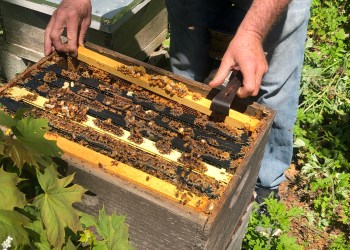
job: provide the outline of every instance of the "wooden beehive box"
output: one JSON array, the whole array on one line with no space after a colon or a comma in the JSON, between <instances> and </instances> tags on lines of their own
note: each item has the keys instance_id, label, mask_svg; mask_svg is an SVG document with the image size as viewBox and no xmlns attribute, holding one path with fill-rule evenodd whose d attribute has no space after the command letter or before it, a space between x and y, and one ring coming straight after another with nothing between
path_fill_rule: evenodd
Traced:
<instances>
[{"instance_id":1,"label":"wooden beehive box","mask_svg":"<svg viewBox=\"0 0 350 250\"><path fill-rule=\"evenodd\" d=\"M167 13L164 0L100 0L96 1L92 1L92 21L85 38L88 41L140 60L145 60L160 46L165 39L168 32ZM28 60L31 62L36 62L44 56L43 52L44 32L53 12L61 0L0 0L0 20L4 33L5 42L0 42L0 58L3 65L5 76L11 78L25 69Z\"/></svg>"},{"instance_id":2,"label":"wooden beehive box","mask_svg":"<svg viewBox=\"0 0 350 250\"><path fill-rule=\"evenodd\" d=\"M236 101L227 118L216 115L209 110L211 96L216 92L204 85L88 43L87 48L80 47L77 60L55 54L43 59L18 76L0 90L0 102L8 112L14 112L21 107L29 107L31 116L48 118L52 131L46 138L55 140L65 153L63 158L69 165L69 172L77 172L75 181L90 190L79 208L94 215L103 204L107 210L126 215L130 230L130 240L138 249L225 249L230 243L251 200L269 130L272 124L273 112L258 104Z\"/></svg>"}]
</instances>

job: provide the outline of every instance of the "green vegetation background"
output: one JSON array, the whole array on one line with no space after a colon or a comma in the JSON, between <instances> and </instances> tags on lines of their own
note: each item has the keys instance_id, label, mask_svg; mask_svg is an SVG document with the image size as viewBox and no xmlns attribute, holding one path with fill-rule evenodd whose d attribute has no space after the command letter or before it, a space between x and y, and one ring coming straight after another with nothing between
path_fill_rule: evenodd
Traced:
<instances>
[{"instance_id":1,"label":"green vegetation background","mask_svg":"<svg viewBox=\"0 0 350 250\"><path fill-rule=\"evenodd\" d=\"M295 149L294 162L299 173L294 183L297 187L299 198L308 206L303 209L286 212L286 208L272 199L267 200L267 204L271 212L269 216L262 216L253 212L244 244L244 249L298 249L302 248L309 249L309 242L301 242L297 243L290 237L292 229L288 220L302 216L307 218L309 229L315 234L326 231L330 236L325 240L326 249L350 249L350 158L350 70L349 66L350 54L349 50L350 42L349 35L350 5L348 0L313 0L305 52L305 58L302 76L300 102L296 125L294 131L294 143ZM271 229L269 232L257 230L259 227ZM273 236L279 228L283 230L278 236ZM275 213L276 209L281 213Z\"/></svg>"},{"instance_id":2,"label":"green vegetation background","mask_svg":"<svg viewBox=\"0 0 350 250\"><path fill-rule=\"evenodd\" d=\"M349 51L350 41L349 37L350 5L348 0L313 0L312 10L305 53L305 60L302 78L300 103L295 131L295 156L294 161L300 173L298 177L298 194L308 206L307 210L299 208L286 209L284 205L272 199L267 200L266 204L269 210L269 215L261 215L253 213L244 243L244 249L299 249L303 247L308 250L308 242L297 242L296 237L291 237L292 226L290 221L304 215L308 220L308 225L315 234L322 231L328 231L334 233L328 238L327 249L349 249L350 243L350 204L350 108ZM11 192L15 194L24 190L22 186L17 184L23 181L21 175L27 171L38 178L40 183L33 183L39 189L31 196L36 197L36 208L34 203L24 200L23 195L17 195L18 200L11 200L12 207L8 208L0 207L2 222L7 221L9 230L15 229L14 234L23 234L21 238L24 241L16 244L61 244L68 246L74 238L66 238L64 242L55 242L45 235L41 238L34 237L34 241L28 242L30 236L26 231L20 230L21 225L17 225L14 221L26 223L36 232L40 232L45 222L45 216L41 216L38 207L42 206L45 212L47 204L41 203L40 199L46 192L46 171L54 171L54 166L43 170L37 160L39 152L28 155L25 150L20 150L24 157L9 157L7 150L15 150L16 144L0 142L0 160L2 165L12 162L12 166L7 168L8 174L0 168L3 177L8 178L3 180L10 189L5 192ZM80 235L74 234L76 242L92 246L97 244L94 237L89 230ZM86 225L97 223L98 219L91 219L91 221L76 222L75 226ZM23 129L20 121L13 121L12 128ZM60 189L60 196L67 187L63 184L57 185ZM107 219L114 225L119 225L119 220L115 219ZM38 223L30 223L31 218L37 218ZM8 235L0 235L0 243ZM100 219L106 216L102 210ZM59 179L55 177L55 182L62 183ZM84 192L78 188L79 196ZM72 201L68 199L68 210ZM1 133L2 138L10 135ZM72 211L72 215L77 216L76 211ZM68 180L64 184L70 183L72 177ZM15 205L23 209L14 209ZM17 171L13 162L19 167ZM38 131L43 127L37 126ZM5 140L12 140L8 136Z\"/></svg>"}]
</instances>

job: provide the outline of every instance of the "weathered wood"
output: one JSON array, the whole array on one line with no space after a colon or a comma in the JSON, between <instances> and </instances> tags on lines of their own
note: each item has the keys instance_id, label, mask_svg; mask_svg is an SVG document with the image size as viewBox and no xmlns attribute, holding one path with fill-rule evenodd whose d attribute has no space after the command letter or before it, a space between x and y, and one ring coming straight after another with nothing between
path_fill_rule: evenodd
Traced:
<instances>
[{"instance_id":1,"label":"weathered wood","mask_svg":"<svg viewBox=\"0 0 350 250\"><path fill-rule=\"evenodd\" d=\"M127 222L130 226L131 242L140 249L224 249L239 246L244 230L240 225L245 225L249 216L244 216L251 199L268 134L273 118L273 113L265 108L258 104L252 104L246 109L245 116L252 114L257 116L259 122L252 135L250 147L245 149L242 161L226 187L222 196L213 203L207 202L211 209L204 211L195 210L193 203L189 203L184 206L179 203L174 194L174 186L152 176L147 182L147 174L126 165L113 166L111 163L112 159L91 150L65 139L58 139L59 145L65 149L64 160L68 162L70 166L68 172L76 171L76 182L90 190L95 196L86 196L83 204L78 205L79 208L94 215L103 204L110 213L114 211L127 216ZM10 83L7 87L11 87L36 68L33 66ZM191 88L201 88L197 83L187 80ZM113 57L115 52L103 51ZM203 86L202 91L205 96L208 92ZM129 63L139 65L137 60ZM159 72L154 66L155 72ZM45 59L39 63L44 63Z\"/></svg>"},{"instance_id":2,"label":"weathered wood","mask_svg":"<svg viewBox=\"0 0 350 250\"><path fill-rule=\"evenodd\" d=\"M162 41L166 38L167 32L167 12L165 8L164 0L153 0L148 3L140 10L136 14L131 13L126 21L113 32L109 33L91 28L89 28L85 39L89 41L134 57L140 60L145 60L155 49L161 45ZM50 15L39 10L35 10L23 7L19 5L5 1L0 1L0 8L5 35L6 42L12 45L20 46L21 50L17 51L15 55L23 58L32 52L43 53L44 31L50 19Z\"/></svg>"},{"instance_id":3,"label":"weathered wood","mask_svg":"<svg viewBox=\"0 0 350 250\"><path fill-rule=\"evenodd\" d=\"M197 234L193 235L193 228L188 232L188 221L183 218L179 224L166 225L171 220L179 220L176 215L172 215L168 218L162 219L166 212L160 213L154 205L146 206L144 202L140 203L143 209L141 214L146 216L137 221L134 217L139 217L139 205L136 201L133 206L123 200L119 201L127 196L135 201L133 197L128 193L120 197L120 190L113 186L107 188L104 182L95 178L96 174L95 170L88 180L86 173L76 173L77 182L86 187L91 191L97 194L100 204L103 203L111 211L115 211L127 215L132 222L128 222L132 226L130 231L135 238L131 237L131 241L141 249L209 249L225 249L240 242L234 242L231 238L236 239L233 233L237 230L243 230L239 226L242 222L242 218L248 206L252 201L252 192L249 192L254 188L256 180L255 171L245 171L245 177L241 178L241 181L237 181L238 186L236 190L230 190L232 195L226 198L226 203L221 209L218 216L211 215L208 222L197 226L197 233L200 233L202 241L196 242L198 238ZM87 205L81 205L80 208L90 213L97 213L98 208ZM175 229L166 228L168 227L179 226L174 230L172 235L165 233ZM143 224L145 220L151 220L147 223L151 223L152 229ZM260 153L254 155L248 162L253 161ZM152 217L147 217L149 210L153 211ZM145 231L152 236L143 238ZM249 216L245 216L244 222L247 222ZM124 202L124 206L120 206L121 202ZM186 234L181 235L184 229ZM116 190L112 193L108 190ZM133 208L138 211L134 213ZM168 208L172 207L172 205L165 207ZM160 220L163 224L159 225ZM124 207L129 204L128 208ZM243 232L240 231L242 237ZM75 169L70 171L77 171ZM214 224L211 222L215 220ZM146 231L145 226L148 228ZM91 170L86 171L91 172Z\"/></svg>"},{"instance_id":4,"label":"weathered wood","mask_svg":"<svg viewBox=\"0 0 350 250\"><path fill-rule=\"evenodd\" d=\"M7 79L11 79L13 78L19 73L26 69L27 65L23 59L5 50L1 43L0 44L0 71L1 77ZM1 86L3 85L2 83Z\"/></svg>"},{"instance_id":5,"label":"weathered wood","mask_svg":"<svg viewBox=\"0 0 350 250\"><path fill-rule=\"evenodd\" d=\"M1 87L0 88L0 97L4 92L4 91L12 87L17 84L17 83L31 74L31 72L44 63L52 58L52 57L56 55L54 53L47 57L45 57L43 58L33 65L32 65L25 69L22 73L18 74L15 78L11 79L7 84Z\"/></svg>"},{"instance_id":6,"label":"weathered wood","mask_svg":"<svg viewBox=\"0 0 350 250\"><path fill-rule=\"evenodd\" d=\"M44 57L44 53L43 52L39 52L35 50L27 49L29 48L25 47L19 45L6 42L4 42L1 47L2 50L7 52L13 55L16 55L22 59L29 60L27 61L33 62L37 62Z\"/></svg>"},{"instance_id":7,"label":"weathered wood","mask_svg":"<svg viewBox=\"0 0 350 250\"><path fill-rule=\"evenodd\" d=\"M248 227L250 215L255 203L256 202L252 201L248 206L240 222L237 226L235 230L234 230L230 239L229 245L228 245L226 250L239 250L242 248L242 244L245 237L247 227ZM254 196L251 199L254 200Z\"/></svg>"},{"instance_id":8,"label":"weathered wood","mask_svg":"<svg viewBox=\"0 0 350 250\"><path fill-rule=\"evenodd\" d=\"M111 49L140 60L144 60L165 40L167 33L167 12L165 6L164 0L152 0L151 2L130 19L122 26L114 32L112 34Z\"/></svg>"},{"instance_id":9,"label":"weathered wood","mask_svg":"<svg viewBox=\"0 0 350 250\"><path fill-rule=\"evenodd\" d=\"M207 226L206 231L210 232L209 238L207 242L206 249L226 249L230 243L229 239L236 226L241 219L248 205L251 201L252 194L255 188L256 183L264 150L268 138L270 127L271 129L273 118L273 114L270 120L269 118L261 129L262 133L254 140L254 144L250 148L243 160L242 164L238 167L232 180L227 187L224 194L223 203L218 210L218 214L214 217L210 217Z\"/></svg>"},{"instance_id":10,"label":"weathered wood","mask_svg":"<svg viewBox=\"0 0 350 250\"><path fill-rule=\"evenodd\" d=\"M11 44L15 44L27 49L37 51L35 52L43 53L44 43L44 31L50 19L49 15L31 10L14 4L9 3L5 1L0 1L0 6L6 42Z\"/></svg>"},{"instance_id":11,"label":"weathered wood","mask_svg":"<svg viewBox=\"0 0 350 250\"><path fill-rule=\"evenodd\" d=\"M141 60L145 60L149 58L159 46L159 45L163 43L164 39L165 40L168 33L168 30L163 30L160 34L153 39L148 45L144 47L142 51L138 52L135 56L132 56L136 59Z\"/></svg>"},{"instance_id":12,"label":"weathered wood","mask_svg":"<svg viewBox=\"0 0 350 250\"><path fill-rule=\"evenodd\" d=\"M85 163L71 158L63 157L69 164L68 174L75 173L75 181L89 190L92 195L85 198L83 202L76 206L81 210L94 215L98 215L98 210L104 206L108 213L115 212L126 216L126 222L129 226L130 241L137 249L148 250L181 249L203 249L206 237L203 231L203 227L206 221L206 217L200 214L191 212L181 205L158 196L148 193L143 189L121 179L112 176L102 171L92 171L90 166Z\"/></svg>"},{"instance_id":13,"label":"weathered wood","mask_svg":"<svg viewBox=\"0 0 350 250\"><path fill-rule=\"evenodd\" d=\"M210 110L211 101L205 98L201 98L200 100L193 100L191 91L190 93L183 97L179 97L175 95L170 94L164 90L156 86L152 86L149 82L151 75L147 73L144 75L137 78L124 74L117 69L119 69L127 65L104 56L100 54L81 46L78 49L78 60L79 60L103 70L135 84L160 95L173 100L188 107L192 108L207 115L212 115L213 111ZM249 116L240 113L234 110L230 109L229 116L225 117L225 122L233 126L240 128L247 128L252 131L255 130L256 126L259 124L259 120Z\"/></svg>"}]
</instances>

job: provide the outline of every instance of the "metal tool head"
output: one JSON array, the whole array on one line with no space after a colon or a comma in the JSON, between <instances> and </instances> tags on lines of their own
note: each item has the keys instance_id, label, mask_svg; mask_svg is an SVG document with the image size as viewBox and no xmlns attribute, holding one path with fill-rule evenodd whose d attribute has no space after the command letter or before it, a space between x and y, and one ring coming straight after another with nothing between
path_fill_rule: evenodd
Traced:
<instances>
[{"instance_id":1,"label":"metal tool head","mask_svg":"<svg viewBox=\"0 0 350 250\"><path fill-rule=\"evenodd\" d=\"M229 111L233 100L236 95L238 89L242 86L242 82L243 78L241 73L237 72L236 74L232 74L230 79L226 87L222 90L213 98L211 103L210 110L217 113L223 114L227 116L229 115Z\"/></svg>"}]
</instances>

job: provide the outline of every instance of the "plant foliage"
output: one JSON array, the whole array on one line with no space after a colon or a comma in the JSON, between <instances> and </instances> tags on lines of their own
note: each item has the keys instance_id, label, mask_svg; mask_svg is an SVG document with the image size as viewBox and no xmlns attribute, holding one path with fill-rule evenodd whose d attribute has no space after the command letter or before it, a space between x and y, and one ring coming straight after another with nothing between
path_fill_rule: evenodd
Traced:
<instances>
[{"instance_id":1,"label":"plant foliage","mask_svg":"<svg viewBox=\"0 0 350 250\"><path fill-rule=\"evenodd\" d=\"M319 225L323 227L340 225L340 229L350 230L350 211L349 207L350 199L350 84L349 74L350 52L349 24L350 8L347 0L328 1L314 0L313 4L305 55L305 60L302 81L302 96L295 128L295 139L304 143L299 149L297 156L298 164L302 167L301 172L305 182L304 191L310 199L309 201L320 217Z\"/></svg>"},{"instance_id":2,"label":"plant foliage","mask_svg":"<svg viewBox=\"0 0 350 250\"><path fill-rule=\"evenodd\" d=\"M27 117L20 120L22 111L13 118L4 112L0 112L0 117L1 125L7 128L5 134L1 131L0 152L4 154L4 156L10 158L20 171L25 163L40 168L40 166L48 165L52 163L51 157L61 157L62 152L56 145L54 141L45 140L44 135L48 130L48 122L44 119L35 119L31 117Z\"/></svg>"},{"instance_id":3,"label":"plant foliage","mask_svg":"<svg viewBox=\"0 0 350 250\"><path fill-rule=\"evenodd\" d=\"M36 197L34 200L33 205L39 208L40 213L40 217L46 230L46 235L49 242L56 247L60 247L64 243L65 235L65 228L68 227L74 232L78 231L82 229L79 219L78 211L77 211L71 206L75 202L79 202L86 190L81 187L82 186L75 185L67 187L72 181L74 177L72 175L59 179L57 177L57 172L53 165L49 165L42 175L39 171L37 175L40 185L44 192Z\"/></svg>"},{"instance_id":4,"label":"plant foliage","mask_svg":"<svg viewBox=\"0 0 350 250\"><path fill-rule=\"evenodd\" d=\"M349 50L350 44L350 5L348 0L313 0L305 50L305 58L302 75L300 103L294 133L294 146L298 149L294 159L301 170L300 180L298 184L301 188L298 193L303 195L313 212L313 221L320 230L332 229L339 233L331 238L330 249L349 249L350 241L349 237L350 225L350 92L350 54ZM254 226L260 219L253 215L245 241L247 245L253 238L253 242L266 242L266 238L254 232Z\"/></svg>"},{"instance_id":5,"label":"plant foliage","mask_svg":"<svg viewBox=\"0 0 350 250\"><path fill-rule=\"evenodd\" d=\"M72 183L74 175L63 177L59 176L53 157L59 157L63 154L54 141L45 140L44 135L48 130L48 122L44 119L35 119L31 117L21 117L25 111L20 111L13 118L0 110L0 210L0 241L8 247L9 243L13 249L121 249L133 249L128 241L128 229L125 223L125 217L114 215L108 216L103 208L98 218L87 215L82 215L71 205L81 201L82 195L87 191L82 187Z\"/></svg>"},{"instance_id":6,"label":"plant foliage","mask_svg":"<svg viewBox=\"0 0 350 250\"><path fill-rule=\"evenodd\" d=\"M88 243L88 242L96 247L96 249L106 250L113 249L111 250L123 249L127 250L131 248L127 241L128 231L125 225L125 217L114 214L107 216L106 212L103 208L99 213L99 217L95 218L86 214L82 216L82 223L87 227L95 227L99 236L103 239L96 243L95 237L91 235L91 231L84 232L80 239L81 242Z\"/></svg>"},{"instance_id":7,"label":"plant foliage","mask_svg":"<svg viewBox=\"0 0 350 250\"><path fill-rule=\"evenodd\" d=\"M296 243L296 239L288 235L290 228L291 220L301 215L304 212L298 208L292 208L287 211L286 207L275 199L271 198L267 198L264 204L259 205L262 206L266 206L268 212L264 213L259 212L259 206L257 204L251 215L245 238L243 242L243 249L254 249L265 250L276 249L281 250L283 249L298 250L303 248Z\"/></svg>"}]
</instances>

